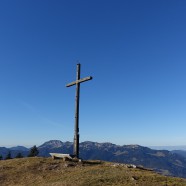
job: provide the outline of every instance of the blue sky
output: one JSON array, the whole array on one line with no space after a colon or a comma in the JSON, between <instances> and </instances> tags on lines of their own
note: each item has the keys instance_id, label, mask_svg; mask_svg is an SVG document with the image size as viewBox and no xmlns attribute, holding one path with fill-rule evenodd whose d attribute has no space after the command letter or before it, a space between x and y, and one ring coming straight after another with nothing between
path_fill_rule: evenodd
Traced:
<instances>
[{"instance_id":1,"label":"blue sky","mask_svg":"<svg viewBox=\"0 0 186 186\"><path fill-rule=\"evenodd\" d=\"M92 76L94 80L81 84L80 113L80 141L110 142L121 145L127 144L154 145L186 145L186 139L186 51L186 1L182 0L140 0L125 1L121 0L101 0L88 1L84 0L74 1L56 0L52 1L30 0L26 1L22 0L1 0L0 5L0 127L0 146L26 145L25 146L39 145L48 140L57 139L64 141L73 141L74 129L74 111L75 87L66 88L65 85L75 80L77 59L82 64L81 77Z\"/></svg>"}]
</instances>

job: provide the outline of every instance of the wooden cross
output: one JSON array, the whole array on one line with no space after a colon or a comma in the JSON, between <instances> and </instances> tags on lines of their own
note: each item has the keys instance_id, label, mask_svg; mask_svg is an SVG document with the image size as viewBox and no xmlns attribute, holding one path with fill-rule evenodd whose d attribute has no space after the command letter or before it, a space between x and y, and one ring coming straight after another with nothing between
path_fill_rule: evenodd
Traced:
<instances>
[{"instance_id":1,"label":"wooden cross","mask_svg":"<svg viewBox=\"0 0 186 186\"><path fill-rule=\"evenodd\" d=\"M84 78L80 79L80 66L82 65L78 64L77 64L76 81L70 83L66 85L66 87L70 87L71 86L76 85L76 90L75 107L75 122L74 139L74 154L76 158L79 158L79 104L80 88L80 83L93 79L92 78L91 76Z\"/></svg>"}]
</instances>

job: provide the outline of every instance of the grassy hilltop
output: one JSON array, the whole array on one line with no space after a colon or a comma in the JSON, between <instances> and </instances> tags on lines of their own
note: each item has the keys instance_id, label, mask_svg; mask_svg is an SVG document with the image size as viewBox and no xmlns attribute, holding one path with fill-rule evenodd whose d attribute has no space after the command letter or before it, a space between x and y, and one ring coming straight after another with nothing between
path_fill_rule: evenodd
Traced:
<instances>
[{"instance_id":1,"label":"grassy hilltop","mask_svg":"<svg viewBox=\"0 0 186 186\"><path fill-rule=\"evenodd\" d=\"M0 185L3 186L42 186L92 186L122 186L120 185L129 186L137 185L140 186L186 186L186 179L167 177L158 174L151 171L134 168L128 168L127 165L114 163L96 161L92 162L81 162L77 163L73 162L64 162L61 160L52 160L52 158L27 158L15 159L0 161Z\"/></svg>"}]
</instances>

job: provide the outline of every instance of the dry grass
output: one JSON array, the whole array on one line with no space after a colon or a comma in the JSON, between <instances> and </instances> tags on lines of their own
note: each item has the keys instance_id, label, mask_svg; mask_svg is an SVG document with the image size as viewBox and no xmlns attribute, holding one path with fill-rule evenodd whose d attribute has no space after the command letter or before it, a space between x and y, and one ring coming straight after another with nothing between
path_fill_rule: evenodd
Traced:
<instances>
[{"instance_id":1,"label":"dry grass","mask_svg":"<svg viewBox=\"0 0 186 186\"><path fill-rule=\"evenodd\" d=\"M114 167L112 163L108 163L104 162L103 163L95 162L76 163L70 162L64 162L60 160L53 160L50 158L24 158L22 159L17 159L2 161L0 161L0 185L3 186L105 186L142 186L186 186L186 181L185 179L166 177L155 173L150 171L143 170L123 167L123 166Z\"/></svg>"}]
</instances>

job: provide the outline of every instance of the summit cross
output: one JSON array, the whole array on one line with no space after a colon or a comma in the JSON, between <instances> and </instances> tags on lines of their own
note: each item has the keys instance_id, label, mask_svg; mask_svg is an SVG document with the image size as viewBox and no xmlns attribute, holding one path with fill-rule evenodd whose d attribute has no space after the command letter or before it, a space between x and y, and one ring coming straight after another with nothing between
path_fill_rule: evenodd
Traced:
<instances>
[{"instance_id":1,"label":"summit cross","mask_svg":"<svg viewBox=\"0 0 186 186\"><path fill-rule=\"evenodd\" d=\"M77 64L76 81L70 83L66 85L66 87L70 87L71 86L76 85L76 89L75 106L75 122L74 139L74 154L76 158L79 158L79 105L80 89L80 83L82 83L86 81L91 80L92 78L91 76L80 79L80 69L81 65L79 64Z\"/></svg>"}]
</instances>

